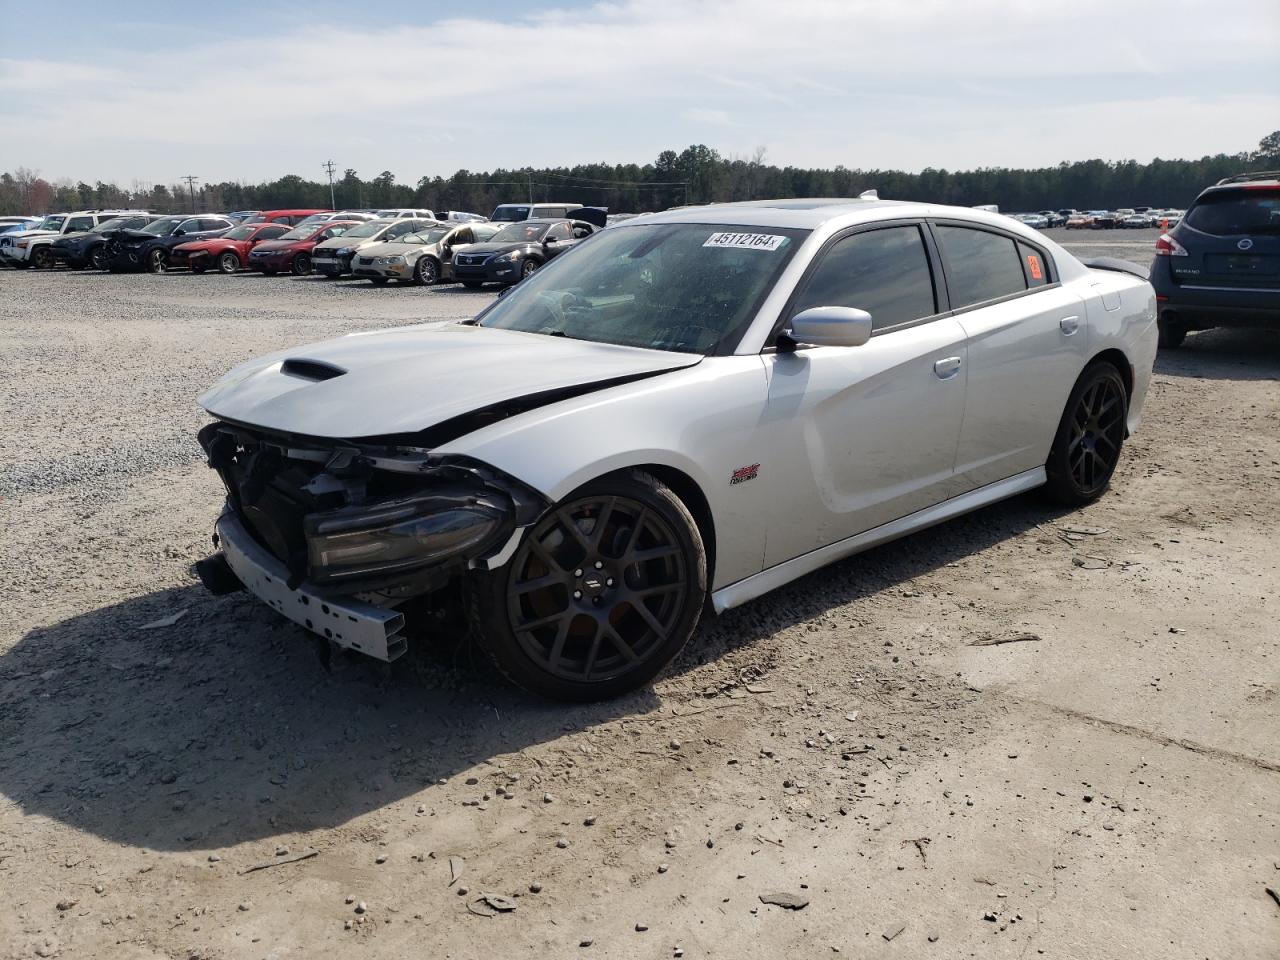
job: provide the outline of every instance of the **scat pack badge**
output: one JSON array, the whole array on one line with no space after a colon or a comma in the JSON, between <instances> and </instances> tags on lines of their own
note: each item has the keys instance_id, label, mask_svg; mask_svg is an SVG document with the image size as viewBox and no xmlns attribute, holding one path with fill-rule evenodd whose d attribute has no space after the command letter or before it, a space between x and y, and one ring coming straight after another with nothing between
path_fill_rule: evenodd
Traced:
<instances>
[{"instance_id":1,"label":"scat pack badge","mask_svg":"<svg viewBox=\"0 0 1280 960\"><path fill-rule=\"evenodd\" d=\"M730 485L736 485L756 478L760 466L759 462L751 465L738 468L733 471L730 481Z\"/></svg>"}]
</instances>

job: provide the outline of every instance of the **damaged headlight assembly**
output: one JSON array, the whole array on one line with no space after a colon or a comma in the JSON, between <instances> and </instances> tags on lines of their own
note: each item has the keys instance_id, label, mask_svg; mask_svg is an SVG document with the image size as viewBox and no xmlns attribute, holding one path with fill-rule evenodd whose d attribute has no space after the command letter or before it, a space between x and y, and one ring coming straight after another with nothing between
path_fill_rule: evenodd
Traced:
<instances>
[{"instance_id":1,"label":"damaged headlight assembly","mask_svg":"<svg viewBox=\"0 0 1280 960\"><path fill-rule=\"evenodd\" d=\"M304 519L309 580L318 584L333 583L348 579L364 579L426 566L454 556L473 556L494 545L501 535L512 528L509 510L472 496L444 494L418 497L309 515Z\"/></svg>"}]
</instances>

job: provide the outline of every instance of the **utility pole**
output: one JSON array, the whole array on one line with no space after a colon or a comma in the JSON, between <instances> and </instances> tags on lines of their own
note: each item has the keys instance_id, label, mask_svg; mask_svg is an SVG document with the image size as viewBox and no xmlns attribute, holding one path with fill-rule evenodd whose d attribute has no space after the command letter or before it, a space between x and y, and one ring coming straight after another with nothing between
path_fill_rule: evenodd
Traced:
<instances>
[{"instance_id":1,"label":"utility pole","mask_svg":"<svg viewBox=\"0 0 1280 960\"><path fill-rule=\"evenodd\" d=\"M191 205L191 211L193 214L196 212L194 194L194 184L199 178L193 175L187 175L180 178L186 181L188 186Z\"/></svg>"},{"instance_id":2,"label":"utility pole","mask_svg":"<svg viewBox=\"0 0 1280 960\"><path fill-rule=\"evenodd\" d=\"M331 159L324 162L321 166L327 171L331 197L331 209L336 209L336 205L334 197L333 174L335 167L335 163Z\"/></svg>"}]
</instances>

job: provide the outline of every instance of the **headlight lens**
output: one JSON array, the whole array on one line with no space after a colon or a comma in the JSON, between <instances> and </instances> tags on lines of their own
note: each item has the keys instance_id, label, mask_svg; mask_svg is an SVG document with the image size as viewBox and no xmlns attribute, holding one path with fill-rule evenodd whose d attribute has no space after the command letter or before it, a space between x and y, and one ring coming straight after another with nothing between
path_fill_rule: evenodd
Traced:
<instances>
[{"instance_id":1,"label":"headlight lens","mask_svg":"<svg viewBox=\"0 0 1280 960\"><path fill-rule=\"evenodd\" d=\"M507 513L485 500L430 496L311 515L305 520L309 578L316 583L329 583L385 574L424 566L458 555L474 555L501 531Z\"/></svg>"},{"instance_id":2,"label":"headlight lens","mask_svg":"<svg viewBox=\"0 0 1280 960\"><path fill-rule=\"evenodd\" d=\"M29 245L30 241L24 239L16 242L15 246L19 248L25 248Z\"/></svg>"},{"instance_id":3,"label":"headlight lens","mask_svg":"<svg viewBox=\"0 0 1280 960\"><path fill-rule=\"evenodd\" d=\"M495 262L511 262L518 259L519 254L513 251L493 258Z\"/></svg>"},{"instance_id":4,"label":"headlight lens","mask_svg":"<svg viewBox=\"0 0 1280 960\"><path fill-rule=\"evenodd\" d=\"M336 250L335 252L337 256L345 256L349 255L353 253L353 248L347 247L343 247Z\"/></svg>"}]
</instances>

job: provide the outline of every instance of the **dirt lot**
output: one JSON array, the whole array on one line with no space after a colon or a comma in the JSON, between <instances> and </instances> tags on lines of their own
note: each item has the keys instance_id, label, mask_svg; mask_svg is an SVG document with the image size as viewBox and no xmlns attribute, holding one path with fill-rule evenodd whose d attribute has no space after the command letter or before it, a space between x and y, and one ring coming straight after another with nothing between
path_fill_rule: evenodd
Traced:
<instances>
[{"instance_id":1,"label":"dirt lot","mask_svg":"<svg viewBox=\"0 0 1280 960\"><path fill-rule=\"evenodd\" d=\"M207 553L220 487L198 458L196 393L232 364L264 351L354 330L471 313L490 295L287 278L106 275L0 272L0 530L0 956L134 958L851 957L1274 958L1279 950L1280 820L1280 335L1232 330L1191 335L1182 351L1161 355L1142 431L1130 441L1111 493L1086 511L1062 513L1024 496L835 566L702 626L691 649L652 691L595 707L535 702L503 687L465 653L417 675L346 660L326 674L307 636L244 594L214 599L196 586L187 568ZM1061 235L1081 253L1147 258L1150 232ZM800 910L760 902L778 892L808 903Z\"/></svg>"}]
</instances>

